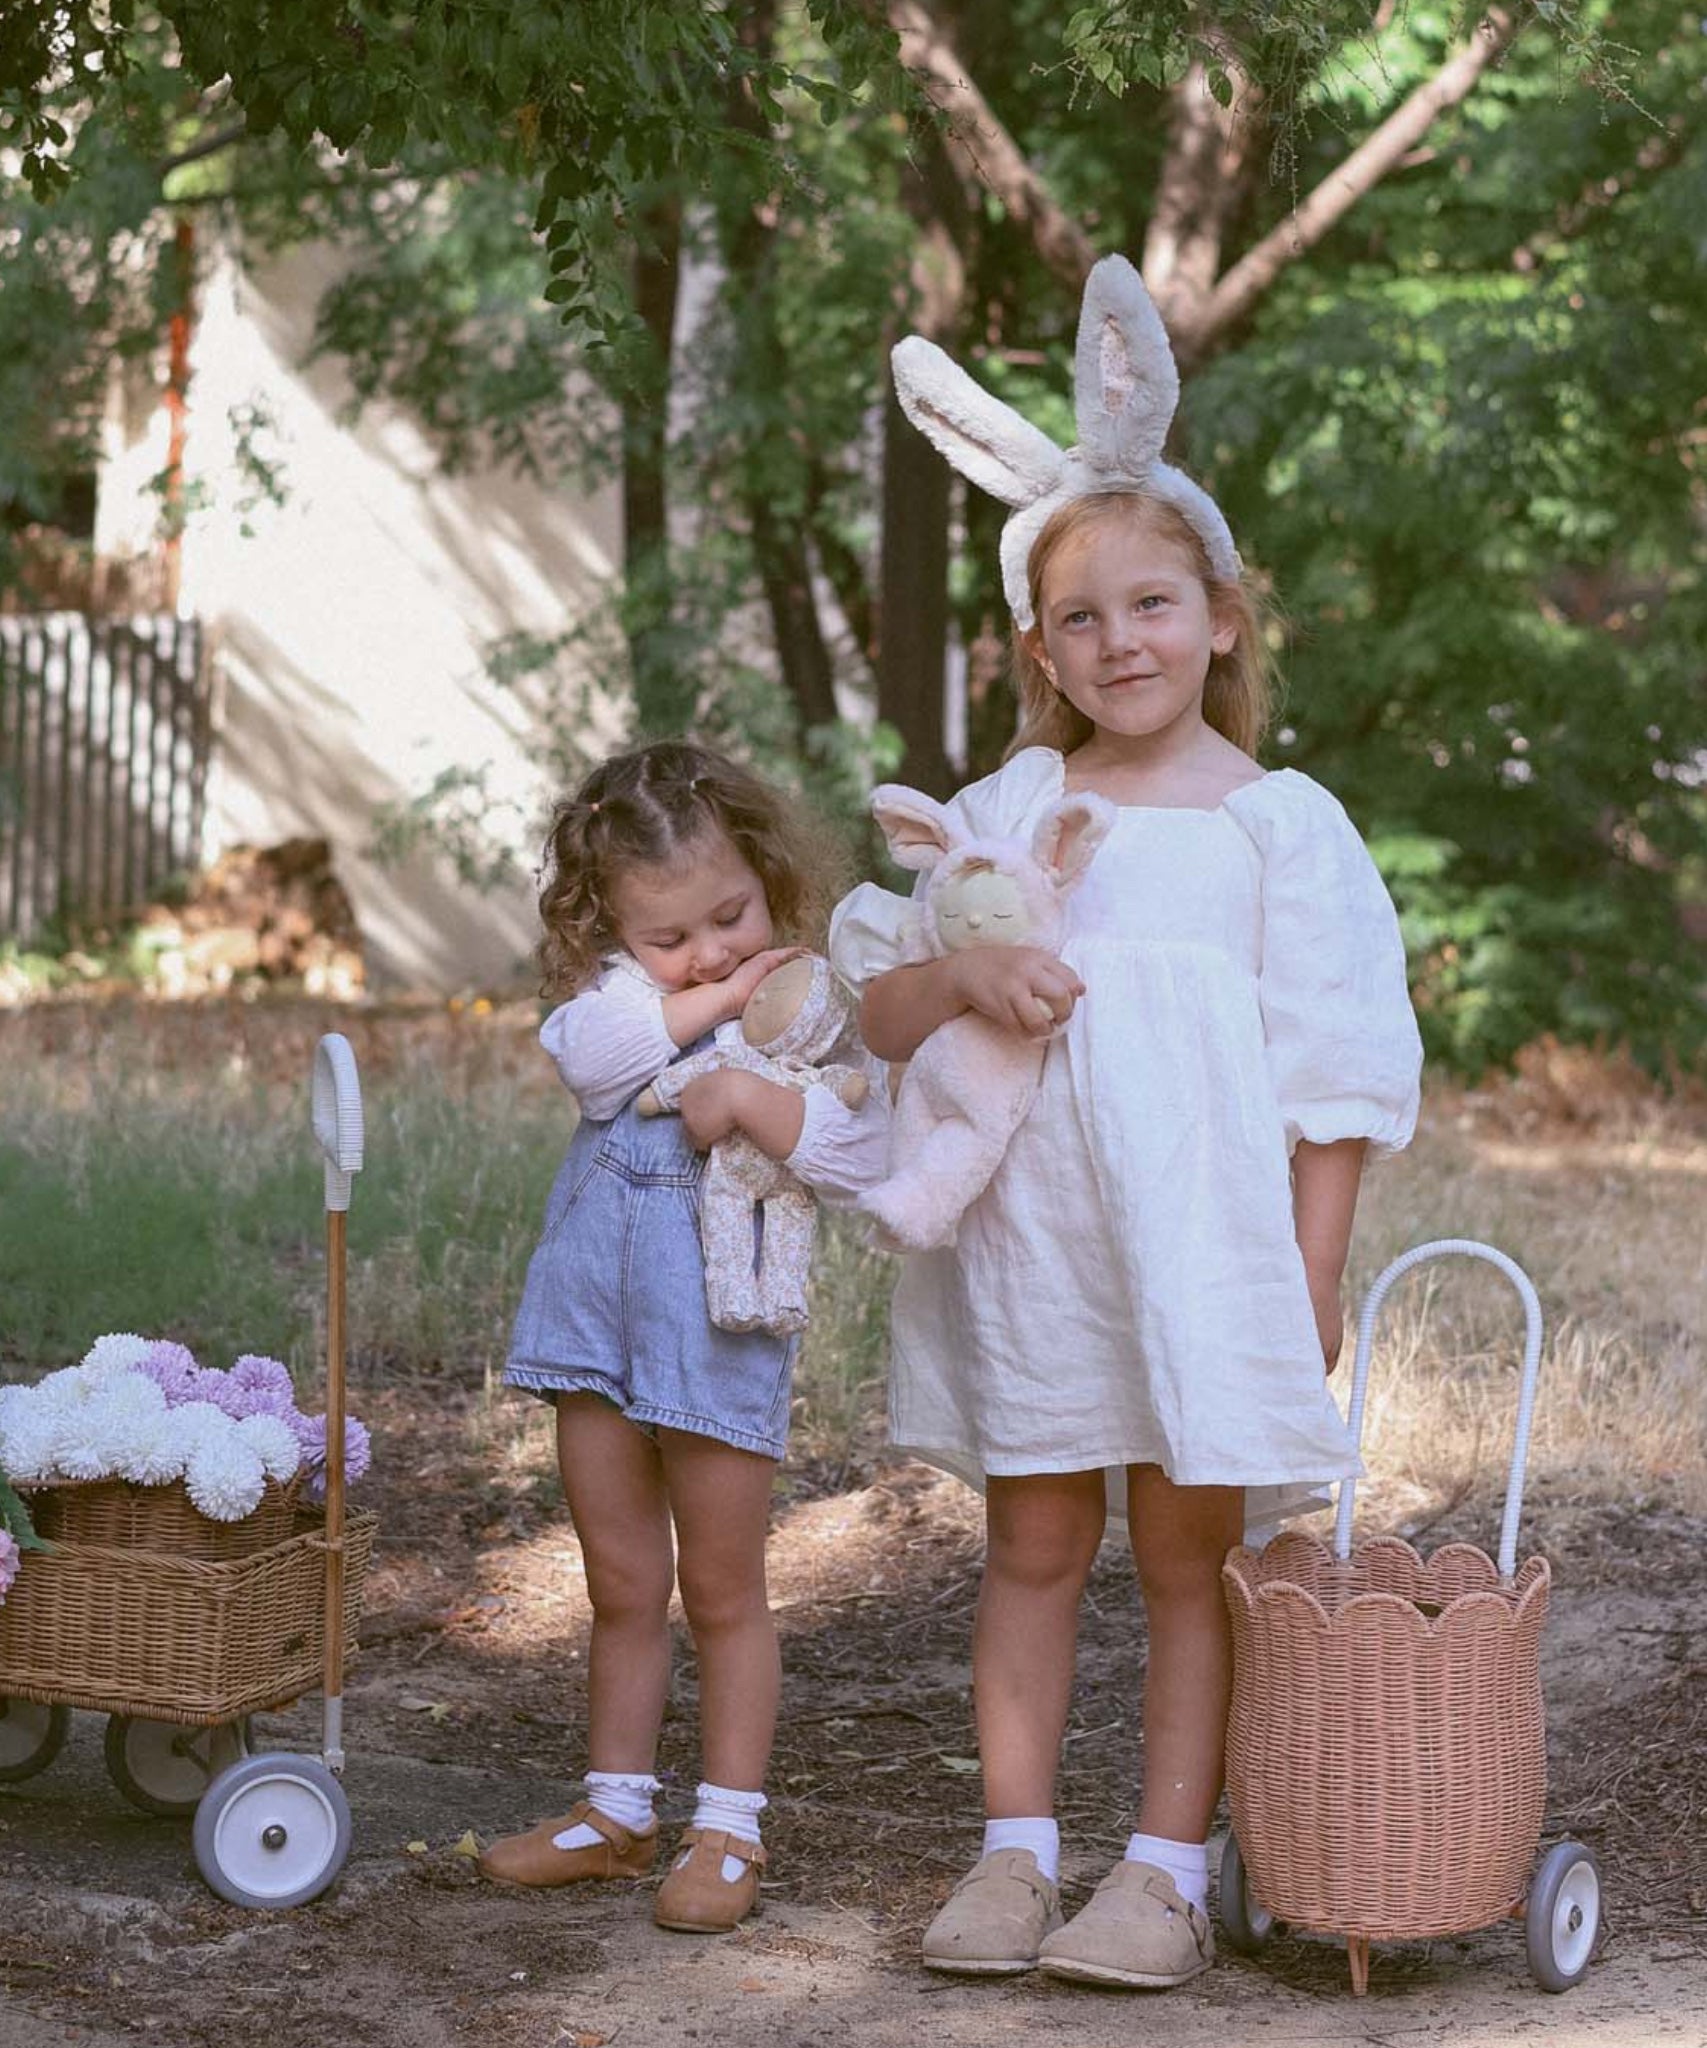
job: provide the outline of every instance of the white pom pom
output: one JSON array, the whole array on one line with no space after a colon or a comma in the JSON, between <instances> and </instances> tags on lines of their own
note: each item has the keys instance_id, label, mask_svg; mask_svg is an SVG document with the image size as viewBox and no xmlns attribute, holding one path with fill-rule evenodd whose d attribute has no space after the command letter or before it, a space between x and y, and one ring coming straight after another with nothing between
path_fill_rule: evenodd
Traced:
<instances>
[{"instance_id":1,"label":"white pom pom","mask_svg":"<svg viewBox=\"0 0 1707 2048\"><path fill-rule=\"evenodd\" d=\"M146 1417L165 1413L168 1405L164 1391L156 1381L141 1374L127 1371L113 1375L98 1388L96 1397L109 1415L122 1415L139 1421Z\"/></svg>"},{"instance_id":2,"label":"white pom pom","mask_svg":"<svg viewBox=\"0 0 1707 2048\"><path fill-rule=\"evenodd\" d=\"M57 1416L83 1406L92 1396L93 1386L81 1367L67 1367L46 1375L35 1385L36 1402Z\"/></svg>"},{"instance_id":3,"label":"white pom pom","mask_svg":"<svg viewBox=\"0 0 1707 2048\"><path fill-rule=\"evenodd\" d=\"M89 1480L107 1477L114 1468L114 1453L119 1448L120 1434L91 1402L53 1417L53 1462L58 1472L67 1479Z\"/></svg>"},{"instance_id":4,"label":"white pom pom","mask_svg":"<svg viewBox=\"0 0 1707 2048\"><path fill-rule=\"evenodd\" d=\"M29 1482L49 1479L57 1476L55 1465L56 1417L36 1409L11 1414L0 1429L0 1466L14 1482Z\"/></svg>"},{"instance_id":5,"label":"white pom pom","mask_svg":"<svg viewBox=\"0 0 1707 2048\"><path fill-rule=\"evenodd\" d=\"M154 1341L132 1333L112 1333L98 1338L83 1359L82 1367L91 1380L100 1380L115 1372L128 1370L152 1349Z\"/></svg>"},{"instance_id":6,"label":"white pom pom","mask_svg":"<svg viewBox=\"0 0 1707 2048\"><path fill-rule=\"evenodd\" d=\"M22 1383L11 1383L0 1387L0 1430L4 1429L12 1416L33 1412L37 1406L34 1386Z\"/></svg>"},{"instance_id":7,"label":"white pom pom","mask_svg":"<svg viewBox=\"0 0 1707 2048\"><path fill-rule=\"evenodd\" d=\"M238 1434L262 1459L267 1475L282 1482L295 1474L301 1460L301 1448L295 1433L281 1417L259 1412L243 1419L237 1425Z\"/></svg>"},{"instance_id":8,"label":"white pom pom","mask_svg":"<svg viewBox=\"0 0 1707 2048\"><path fill-rule=\"evenodd\" d=\"M117 1471L123 1478L142 1485L164 1484L180 1478L184 1473L185 1458L172 1418L163 1410L158 1416L146 1418L133 1432Z\"/></svg>"},{"instance_id":9,"label":"white pom pom","mask_svg":"<svg viewBox=\"0 0 1707 2048\"><path fill-rule=\"evenodd\" d=\"M202 1514L217 1521L235 1521L252 1512L261 1500L266 1476L261 1456L238 1436L234 1426L227 1439L219 1440L210 1433L192 1451L186 1463L185 1478L191 1501Z\"/></svg>"}]
</instances>

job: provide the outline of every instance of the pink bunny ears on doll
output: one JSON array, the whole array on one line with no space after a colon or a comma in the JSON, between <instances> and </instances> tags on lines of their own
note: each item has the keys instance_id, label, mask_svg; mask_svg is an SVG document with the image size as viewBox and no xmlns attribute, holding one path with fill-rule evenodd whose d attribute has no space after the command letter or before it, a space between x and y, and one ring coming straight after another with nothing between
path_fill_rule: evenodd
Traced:
<instances>
[{"instance_id":1,"label":"pink bunny ears on doll","mask_svg":"<svg viewBox=\"0 0 1707 2048\"><path fill-rule=\"evenodd\" d=\"M1159 459L1179 398L1179 377L1164 325L1136 270L1123 256L1110 255L1093 266L1086 284L1075 346L1075 399L1079 445L1066 451L969 376L941 349L919 336L906 337L891 353L898 397L909 419L967 480L1014 509L1002 532L1000 554L1004 591L1016 624L1023 632L1034 624L1027 573L1031 550L1046 521L1061 507L1083 495L1140 488L1174 505L1205 544L1215 576L1233 583L1240 575L1240 560L1222 512L1199 485Z\"/></svg>"}]
</instances>

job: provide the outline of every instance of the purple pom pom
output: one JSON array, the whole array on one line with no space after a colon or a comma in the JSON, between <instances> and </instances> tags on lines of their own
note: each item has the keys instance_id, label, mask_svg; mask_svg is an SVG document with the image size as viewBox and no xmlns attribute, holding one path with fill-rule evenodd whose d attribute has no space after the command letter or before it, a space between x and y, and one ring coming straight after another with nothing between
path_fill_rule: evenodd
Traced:
<instances>
[{"instance_id":1,"label":"purple pom pom","mask_svg":"<svg viewBox=\"0 0 1707 2048\"><path fill-rule=\"evenodd\" d=\"M171 1340L158 1340L138 1362L134 1369L160 1386L170 1407L196 1397L190 1391L200 1371L192 1353L184 1346Z\"/></svg>"},{"instance_id":2,"label":"purple pom pom","mask_svg":"<svg viewBox=\"0 0 1707 2048\"><path fill-rule=\"evenodd\" d=\"M294 1386L289 1370L281 1361L260 1354L244 1354L236 1360L230 1371L231 1380L253 1394L264 1393L282 1398L282 1406L274 1399L260 1406L252 1405L249 1411L283 1414L286 1407L294 1404Z\"/></svg>"},{"instance_id":3,"label":"purple pom pom","mask_svg":"<svg viewBox=\"0 0 1707 2048\"><path fill-rule=\"evenodd\" d=\"M303 1448L305 1466L310 1474L304 1490L308 1498L319 1502L325 1495L326 1419L324 1415L307 1416L288 1417ZM354 1484L365 1475L371 1465L371 1436L365 1426L354 1417L347 1417L345 1425L345 1484Z\"/></svg>"}]
</instances>

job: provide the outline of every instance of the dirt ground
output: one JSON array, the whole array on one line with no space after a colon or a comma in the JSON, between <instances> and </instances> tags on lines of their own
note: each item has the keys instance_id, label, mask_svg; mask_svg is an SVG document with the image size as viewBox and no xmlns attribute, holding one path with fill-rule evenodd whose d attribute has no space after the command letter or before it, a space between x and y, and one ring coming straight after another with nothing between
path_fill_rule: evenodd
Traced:
<instances>
[{"instance_id":1,"label":"dirt ground","mask_svg":"<svg viewBox=\"0 0 1707 2048\"><path fill-rule=\"evenodd\" d=\"M646 1885L523 1896L481 1882L465 1843L566 1807L580 1759L587 1612L575 1540L542 1455L491 1463L472 1396L430 1382L356 1396L378 1439L370 1504L382 1517L361 1660L345 1702L355 1846L339 1886L315 1905L278 1915L248 1913L215 1899L195 1874L187 1825L134 1812L103 1774L98 1718L79 1714L68 1750L37 1779L0 1789L0 2048L154 2039L181 2048L332 2043L358 2048L632 2048L652 2044L984 2044L1044 2032L1066 2043L1397 2043L1411 2048L1596 2043L1707 2048L1707 1706L1707 1522L1651 1510L1543 1507L1530 1534L1551 1554L1557 1581L1545 1652L1553 1767L1545 1841L1570 1833L1599 1852L1608 1893L1608 1933L1586 1983L1550 1998L1527 1975L1522 1928L1509 1923L1455 1940L1377 1947L1367 2000L1350 1997L1343 1948L1282 1934L1254 1961L1227 1953L1207 1977L1171 1994L1100 1994L1032 1978L982 1985L929 1978L914 1960L921 1926L978 1849L978 1802L967 1666L978 1552L976 1505L963 1489L914 1465L874 1463L855 1491L831 1492L811 1470L788 1469L776 1501L773 1583L787 1667L763 1915L733 1937L702 1939L654 1930ZM1061 1805L1069 1909L1120 1852L1140 1758L1136 1711L1144 1652L1128 1560L1106 1549L1088 1599ZM666 1823L685 1820L695 1779L693 1670L684 1639L663 1747ZM257 1722L257 1747L316 1747L318 1703ZM1427 1533L1489 1541L1494 1505L1469 1501Z\"/></svg>"}]
</instances>

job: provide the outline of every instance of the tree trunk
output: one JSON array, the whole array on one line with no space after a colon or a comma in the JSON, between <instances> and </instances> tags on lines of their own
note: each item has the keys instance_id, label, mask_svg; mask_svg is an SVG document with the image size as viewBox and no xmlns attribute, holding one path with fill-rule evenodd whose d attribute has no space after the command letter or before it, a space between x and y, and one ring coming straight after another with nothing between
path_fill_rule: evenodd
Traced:
<instances>
[{"instance_id":1,"label":"tree trunk","mask_svg":"<svg viewBox=\"0 0 1707 2048\"><path fill-rule=\"evenodd\" d=\"M667 463L667 427L674 319L678 287L681 227L679 199L663 194L644 212L634 268L635 304L650 340L649 359L624 396L622 492L625 588L623 619L634 676L638 726L645 732L670 732L684 724L692 709L672 653L672 584L669 562Z\"/></svg>"}]
</instances>

